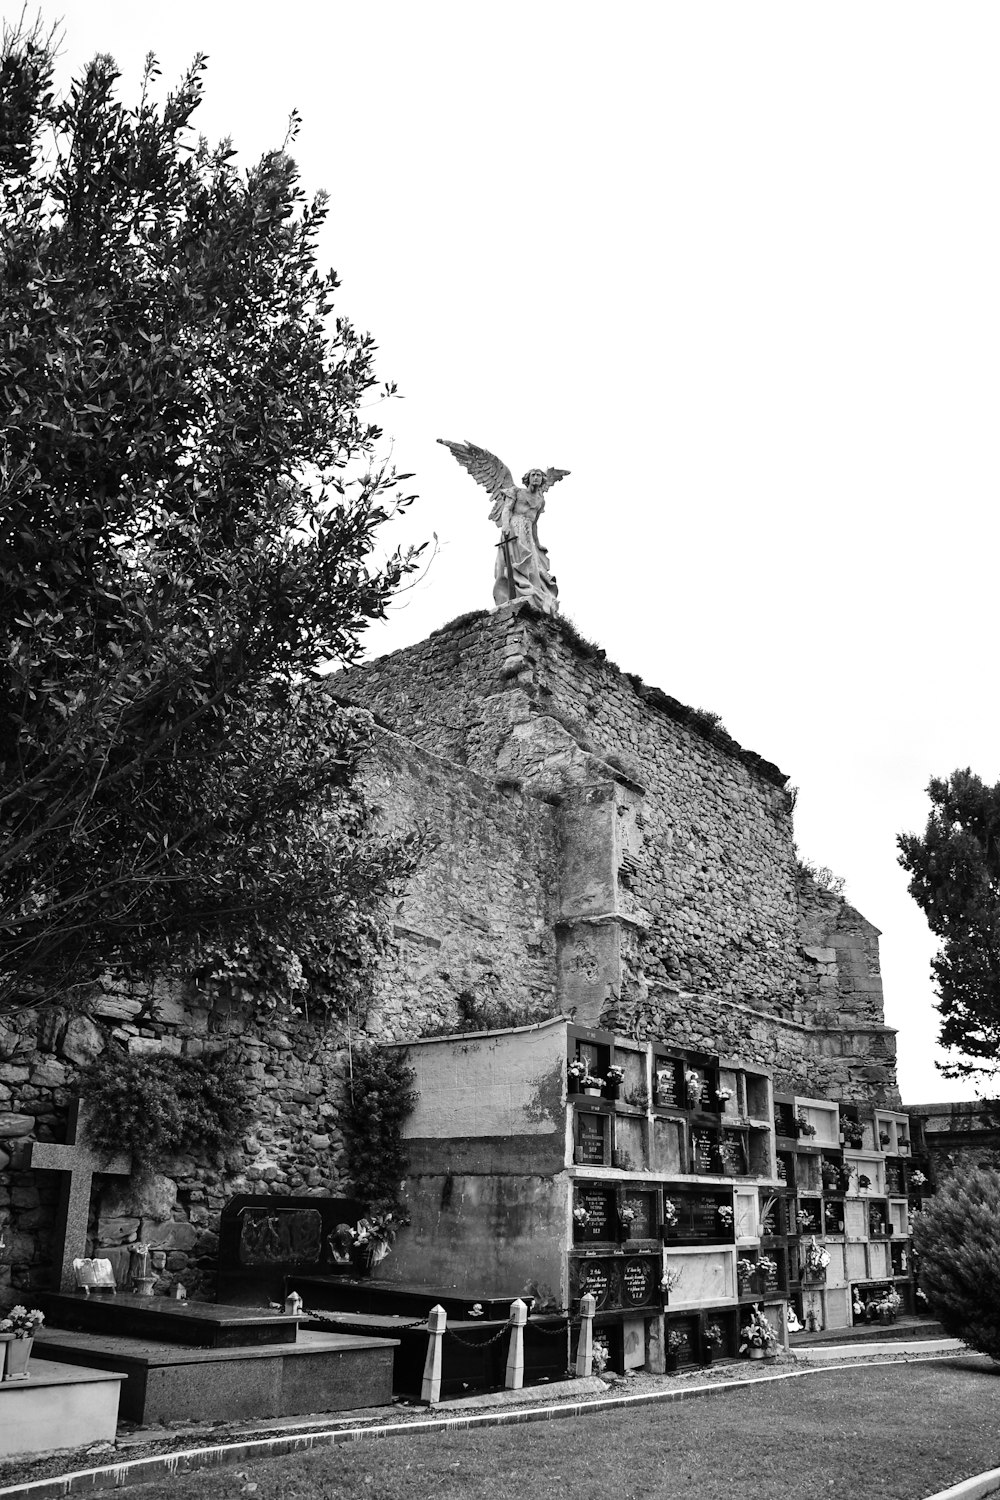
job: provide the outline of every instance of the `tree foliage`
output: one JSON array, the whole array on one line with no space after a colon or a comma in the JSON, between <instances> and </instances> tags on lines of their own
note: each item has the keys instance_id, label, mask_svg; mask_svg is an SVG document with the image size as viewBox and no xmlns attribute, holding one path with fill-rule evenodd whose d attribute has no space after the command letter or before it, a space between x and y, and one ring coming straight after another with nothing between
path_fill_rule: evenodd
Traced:
<instances>
[{"instance_id":1,"label":"tree foliage","mask_svg":"<svg viewBox=\"0 0 1000 1500\"><path fill-rule=\"evenodd\" d=\"M924 834L899 836L900 863L911 876L909 891L925 914L932 933L942 941L932 965L942 1019L940 1038L943 1045L966 1054L940 1069L951 1077L995 1070L1000 1048L1000 784L989 788L969 769L955 771L947 780L932 779L928 789L932 807Z\"/></svg>"},{"instance_id":2,"label":"tree foliage","mask_svg":"<svg viewBox=\"0 0 1000 1500\"><path fill-rule=\"evenodd\" d=\"M241 174L228 141L212 149L191 127L203 91L201 57L161 106L153 100L158 72L151 58L136 107L119 102L115 63L101 55L57 98L50 47L37 33L6 36L0 63L0 742L0 1010L73 999L107 968L135 974L194 957L205 966L284 976L292 993L312 976L330 997L359 980L377 931L371 903L401 869L393 853L365 843L367 813L353 780L366 741L359 720L313 685L322 663L355 658L359 631L378 616L412 559L373 563L377 529L404 497L399 476L376 460L380 430L361 415L376 385L373 341L334 310L335 275L317 270L317 241L326 213L324 198L305 201L294 162L282 148Z\"/></svg>"},{"instance_id":3,"label":"tree foliage","mask_svg":"<svg viewBox=\"0 0 1000 1500\"><path fill-rule=\"evenodd\" d=\"M914 1248L918 1255L919 1283L933 1312L949 1335L963 1340L973 1348L1000 1360L1000 1244L996 1228L1000 1215L1000 1173L982 1168L945 1177L934 1196L926 1201L914 1223Z\"/></svg>"}]
</instances>

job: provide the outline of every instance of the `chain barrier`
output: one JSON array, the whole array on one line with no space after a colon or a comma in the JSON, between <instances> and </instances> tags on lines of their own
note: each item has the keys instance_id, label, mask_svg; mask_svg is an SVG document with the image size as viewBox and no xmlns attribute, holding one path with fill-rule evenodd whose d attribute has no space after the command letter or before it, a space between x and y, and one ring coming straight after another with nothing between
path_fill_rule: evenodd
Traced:
<instances>
[{"instance_id":1,"label":"chain barrier","mask_svg":"<svg viewBox=\"0 0 1000 1500\"><path fill-rule=\"evenodd\" d=\"M487 1339L476 1341L466 1339L454 1332L451 1328L446 1326L444 1330L444 1336L452 1338L460 1344L470 1349L479 1350L487 1348L500 1340L512 1325L509 1319L495 1335Z\"/></svg>"},{"instance_id":2,"label":"chain barrier","mask_svg":"<svg viewBox=\"0 0 1000 1500\"><path fill-rule=\"evenodd\" d=\"M407 1331L420 1327L427 1328L427 1317L426 1315L411 1322L403 1324L394 1324L391 1329L386 1329L386 1336L399 1332ZM317 1319L321 1321L333 1322L337 1321L337 1314L305 1309L306 1315L311 1319Z\"/></svg>"}]
</instances>

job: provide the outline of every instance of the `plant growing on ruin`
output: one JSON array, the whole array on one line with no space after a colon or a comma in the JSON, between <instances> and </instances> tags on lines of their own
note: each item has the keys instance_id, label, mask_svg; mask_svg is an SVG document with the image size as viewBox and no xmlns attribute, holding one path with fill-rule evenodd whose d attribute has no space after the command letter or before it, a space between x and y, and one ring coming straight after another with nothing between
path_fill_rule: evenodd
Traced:
<instances>
[{"instance_id":1,"label":"plant growing on ruin","mask_svg":"<svg viewBox=\"0 0 1000 1500\"><path fill-rule=\"evenodd\" d=\"M294 162L282 146L242 172L228 143L211 148L193 124L203 93L201 57L161 105L152 60L134 108L119 101L114 61L99 55L61 98L54 89L52 44L37 27L6 33L0 52L0 387L5 392L0 458L0 1011L79 1001L104 971L142 977L187 963L225 972L226 958L295 994L302 973L331 1008L363 993L380 939L369 915L400 869L397 852L371 843L353 775L367 742L362 720L316 687L324 665L356 657L360 630L377 617L411 562L402 556L374 566L378 528L407 498L377 453L381 433L362 416L376 394L373 343L333 309L337 280L316 267L325 200L305 201Z\"/></svg>"},{"instance_id":2,"label":"plant growing on ruin","mask_svg":"<svg viewBox=\"0 0 1000 1500\"><path fill-rule=\"evenodd\" d=\"M251 1121L253 1093L243 1068L220 1053L200 1058L157 1053L125 1054L111 1046L80 1072L81 1094L87 1105L87 1136L97 1150L111 1156L124 1149L131 1152L135 1170L148 1172L168 1166L176 1156L191 1154L223 1155L230 1151Z\"/></svg>"},{"instance_id":3,"label":"plant growing on ruin","mask_svg":"<svg viewBox=\"0 0 1000 1500\"><path fill-rule=\"evenodd\" d=\"M979 1168L968 1172L954 1173L939 1183L936 1194L925 1201L913 1224L913 1241L918 1260L919 1283L931 1309L949 1335L963 1340L973 1348L1000 1361L1000 1244L996 1228L1000 1218L1000 1172Z\"/></svg>"},{"instance_id":4,"label":"plant growing on ruin","mask_svg":"<svg viewBox=\"0 0 1000 1500\"><path fill-rule=\"evenodd\" d=\"M352 1050L340 1122L348 1159L348 1168L358 1196L364 1199L373 1213L392 1214L397 1222L408 1222L401 1207L401 1189L407 1166L402 1126L416 1104L415 1071L408 1063L404 1049L363 1046Z\"/></svg>"}]
</instances>

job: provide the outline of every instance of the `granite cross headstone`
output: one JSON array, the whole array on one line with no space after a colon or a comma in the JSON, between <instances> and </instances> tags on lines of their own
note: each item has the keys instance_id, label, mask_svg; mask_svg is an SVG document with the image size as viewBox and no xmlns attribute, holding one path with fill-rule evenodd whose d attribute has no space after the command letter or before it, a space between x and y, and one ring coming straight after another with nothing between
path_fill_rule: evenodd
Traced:
<instances>
[{"instance_id":1,"label":"granite cross headstone","mask_svg":"<svg viewBox=\"0 0 1000 1500\"><path fill-rule=\"evenodd\" d=\"M100 1174L129 1176L132 1169L131 1156L124 1153L109 1157L102 1155L87 1142L85 1128L86 1112L82 1101L77 1100L70 1106L66 1144L35 1142L25 1143L19 1155L18 1166L60 1172L63 1177L54 1240L55 1253L58 1260L58 1290L75 1291L76 1279L73 1262L85 1253L93 1176Z\"/></svg>"}]
</instances>

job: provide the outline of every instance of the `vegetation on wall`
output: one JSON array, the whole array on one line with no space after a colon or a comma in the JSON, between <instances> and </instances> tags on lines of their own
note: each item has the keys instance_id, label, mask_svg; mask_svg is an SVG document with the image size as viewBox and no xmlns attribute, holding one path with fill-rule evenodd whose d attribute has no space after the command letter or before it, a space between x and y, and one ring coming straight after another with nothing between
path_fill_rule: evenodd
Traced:
<instances>
[{"instance_id":1,"label":"vegetation on wall","mask_svg":"<svg viewBox=\"0 0 1000 1500\"><path fill-rule=\"evenodd\" d=\"M316 266L326 200L306 200L286 143L243 171L228 141L214 148L197 133L204 59L163 99L152 61L134 106L120 101L115 62L100 54L60 97L54 86L52 45L39 28L20 28L0 46L0 387L5 393L0 464L0 1011L83 1003L99 975L136 979L194 963L225 968L226 956L293 991L305 972L329 998L348 986L373 944L366 917L396 873L396 852L371 843L353 777L366 743L362 717L339 708L315 683L327 663L354 660L363 626L379 617L413 557L375 561L378 528L409 499L378 454L381 431L364 416L379 396L372 341L333 306L338 280Z\"/></svg>"},{"instance_id":2,"label":"vegetation on wall","mask_svg":"<svg viewBox=\"0 0 1000 1500\"><path fill-rule=\"evenodd\" d=\"M164 1168L177 1156L189 1154L224 1155L234 1146L251 1121L253 1093L243 1070L220 1053L203 1057L186 1057L160 1053L131 1055L110 1047L80 1073L81 1095L88 1108L88 1136L94 1148L110 1156L125 1150L132 1152L134 1169L147 1172Z\"/></svg>"},{"instance_id":3,"label":"vegetation on wall","mask_svg":"<svg viewBox=\"0 0 1000 1500\"><path fill-rule=\"evenodd\" d=\"M899 862L910 876L909 890L942 946L931 964L941 1018L940 1043L960 1055L938 1068L947 1076L996 1073L1000 1048L1000 783L989 787L967 767L944 780L933 779L927 788L932 807L923 836L908 834L898 837Z\"/></svg>"},{"instance_id":4,"label":"vegetation on wall","mask_svg":"<svg viewBox=\"0 0 1000 1500\"><path fill-rule=\"evenodd\" d=\"M915 1221L913 1241L918 1258L919 1283L933 1312L949 1335L959 1338L975 1349L1000 1361L1000 1240L996 1234L1000 1216L1000 1173L983 1168L954 1173L940 1182L934 1196L925 1202Z\"/></svg>"},{"instance_id":5,"label":"vegetation on wall","mask_svg":"<svg viewBox=\"0 0 1000 1500\"><path fill-rule=\"evenodd\" d=\"M365 1046L352 1050L340 1125L347 1153L348 1167L356 1194L365 1201L372 1212L391 1212L399 1216L401 1186L407 1167L402 1131L404 1123L416 1103L415 1070L408 1064L405 1049Z\"/></svg>"}]
</instances>

